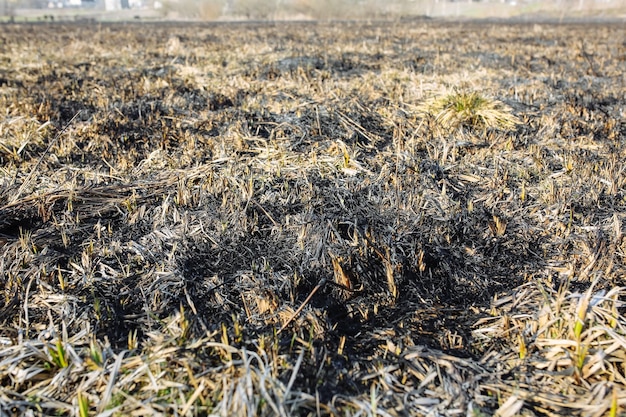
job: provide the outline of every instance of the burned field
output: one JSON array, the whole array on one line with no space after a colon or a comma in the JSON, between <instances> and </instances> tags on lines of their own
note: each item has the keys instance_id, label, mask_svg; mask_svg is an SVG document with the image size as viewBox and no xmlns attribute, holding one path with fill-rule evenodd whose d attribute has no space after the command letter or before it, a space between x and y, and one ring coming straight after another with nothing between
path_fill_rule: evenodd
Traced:
<instances>
[{"instance_id":1,"label":"burned field","mask_svg":"<svg viewBox=\"0 0 626 417\"><path fill-rule=\"evenodd\" d=\"M0 396L0 414L111 415L494 415L621 415L626 412L626 323L624 312L626 177L625 39L622 26L413 22L396 23L175 25L4 25L0 34Z\"/></svg>"}]
</instances>

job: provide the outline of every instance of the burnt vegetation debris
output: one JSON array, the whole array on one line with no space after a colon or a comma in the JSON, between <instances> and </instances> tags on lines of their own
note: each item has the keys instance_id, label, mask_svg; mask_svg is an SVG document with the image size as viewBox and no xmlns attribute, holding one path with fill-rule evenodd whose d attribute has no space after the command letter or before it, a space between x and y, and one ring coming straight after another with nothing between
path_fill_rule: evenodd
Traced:
<instances>
[{"instance_id":1,"label":"burnt vegetation debris","mask_svg":"<svg viewBox=\"0 0 626 417\"><path fill-rule=\"evenodd\" d=\"M123 413L137 412L138 398L165 413L241 412L246 407L262 415L357 414L373 404L393 416L399 410L436 415L473 406L489 414L517 405L532 414L588 415L571 399L585 396L597 412L623 409L623 341L625 177L623 167L625 133L621 63L612 51L625 47L618 42L620 26L584 27L400 21L395 25L372 23L165 26L133 24L6 26L13 48L0 51L0 62L11 62L0 75L0 215L0 381L13 391L0 394L0 414L11 409L68 413L76 399L69 392L87 369L124 377L115 382L114 395L93 378L81 386L92 405L103 399ZM69 378L64 386L55 378L64 350L70 352ZM521 403L500 401L517 394Z\"/></svg>"}]
</instances>

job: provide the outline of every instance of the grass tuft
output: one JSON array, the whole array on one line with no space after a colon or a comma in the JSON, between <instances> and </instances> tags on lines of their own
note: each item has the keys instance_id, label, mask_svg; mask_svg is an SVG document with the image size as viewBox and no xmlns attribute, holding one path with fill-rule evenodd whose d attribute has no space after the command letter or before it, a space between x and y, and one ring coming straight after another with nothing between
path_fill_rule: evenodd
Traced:
<instances>
[{"instance_id":1,"label":"grass tuft","mask_svg":"<svg viewBox=\"0 0 626 417\"><path fill-rule=\"evenodd\" d=\"M491 128L505 130L513 129L522 121L512 114L510 109L502 103L494 99L482 95L474 91L469 92L461 91L428 100L419 107L420 113L433 118L435 125L445 131L449 131L464 127L479 130Z\"/></svg>"}]
</instances>

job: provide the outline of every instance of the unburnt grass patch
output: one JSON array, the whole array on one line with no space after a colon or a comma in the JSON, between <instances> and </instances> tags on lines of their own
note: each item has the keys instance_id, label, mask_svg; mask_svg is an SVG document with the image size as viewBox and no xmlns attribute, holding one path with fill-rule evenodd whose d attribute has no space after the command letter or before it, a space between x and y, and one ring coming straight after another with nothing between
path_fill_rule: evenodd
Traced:
<instances>
[{"instance_id":1,"label":"unburnt grass patch","mask_svg":"<svg viewBox=\"0 0 626 417\"><path fill-rule=\"evenodd\" d=\"M0 276L0 414L119 415L139 414L198 415L619 415L625 413L624 226L625 215L623 56L620 27L448 24L419 21L393 24L151 25L4 25L7 43L0 51L0 62L9 62L0 79Z\"/></svg>"}]
</instances>

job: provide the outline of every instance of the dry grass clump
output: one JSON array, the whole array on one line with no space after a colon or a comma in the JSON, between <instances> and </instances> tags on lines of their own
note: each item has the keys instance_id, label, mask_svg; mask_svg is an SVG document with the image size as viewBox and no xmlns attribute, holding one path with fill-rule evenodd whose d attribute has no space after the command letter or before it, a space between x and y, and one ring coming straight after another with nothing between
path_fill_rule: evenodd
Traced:
<instances>
[{"instance_id":1,"label":"dry grass clump","mask_svg":"<svg viewBox=\"0 0 626 417\"><path fill-rule=\"evenodd\" d=\"M175 316L165 324L169 332L167 341L161 333L148 334L148 341L140 352L129 345L130 350L114 353L110 345L96 341L85 331L66 339L47 341L30 341L21 346L3 350L3 373L10 376L2 393L3 412L9 413L34 406L44 415L52 414L89 415L96 413L106 413L114 415L129 415L137 413L195 415L211 413L222 415L292 415L294 410L315 409L315 398L292 388L306 350L301 350L294 367L287 366L284 358L278 356L268 357L271 352L260 346L254 350L238 348L226 342L216 342L211 338L198 339L191 342L184 340L185 317ZM292 376L283 383L281 376L289 372ZM17 391L8 387L17 387Z\"/></svg>"},{"instance_id":2,"label":"dry grass clump","mask_svg":"<svg viewBox=\"0 0 626 417\"><path fill-rule=\"evenodd\" d=\"M4 138L0 145L0 157L7 166L9 162L18 163L25 158L23 154L31 149L38 149L43 145L44 139L50 131L52 126L49 122L41 122L36 119L23 116L13 116L7 113L0 124L0 135Z\"/></svg>"},{"instance_id":3,"label":"dry grass clump","mask_svg":"<svg viewBox=\"0 0 626 417\"><path fill-rule=\"evenodd\" d=\"M545 412L567 415L578 413L585 415L619 415L620 406L626 399L623 389L626 374L623 364L625 347L623 306L624 288L618 287L609 290L594 291L593 284L583 294L572 292L566 283L555 289L540 283L532 283L519 288L516 293L495 301L491 317L479 321L474 332L478 346L482 345L482 340L491 341L495 338L509 340L514 349L490 353L501 362L499 372L512 372L515 384L508 384L503 381L487 384L491 390L503 398L504 404L500 407L509 415L517 413L529 402Z\"/></svg>"},{"instance_id":4,"label":"dry grass clump","mask_svg":"<svg viewBox=\"0 0 626 417\"><path fill-rule=\"evenodd\" d=\"M418 111L434 118L435 124L446 131L460 127L468 127L478 129L492 128L505 129L511 129L522 122L512 114L510 109L496 100L488 98L474 91L469 92L461 91L439 97L432 98L420 106Z\"/></svg>"},{"instance_id":5,"label":"dry grass clump","mask_svg":"<svg viewBox=\"0 0 626 417\"><path fill-rule=\"evenodd\" d=\"M3 34L15 48L0 50L0 60L13 63L0 73L0 101L7 111L0 123L0 401L1 415L442 415L621 415L626 409L624 369L626 247L623 220L626 214L623 115L618 27L561 26L547 30L518 26L403 22L396 24L318 24L37 26L5 26ZM452 88L457 92L436 103L436 92ZM587 47L572 42L584 32Z\"/></svg>"}]
</instances>

